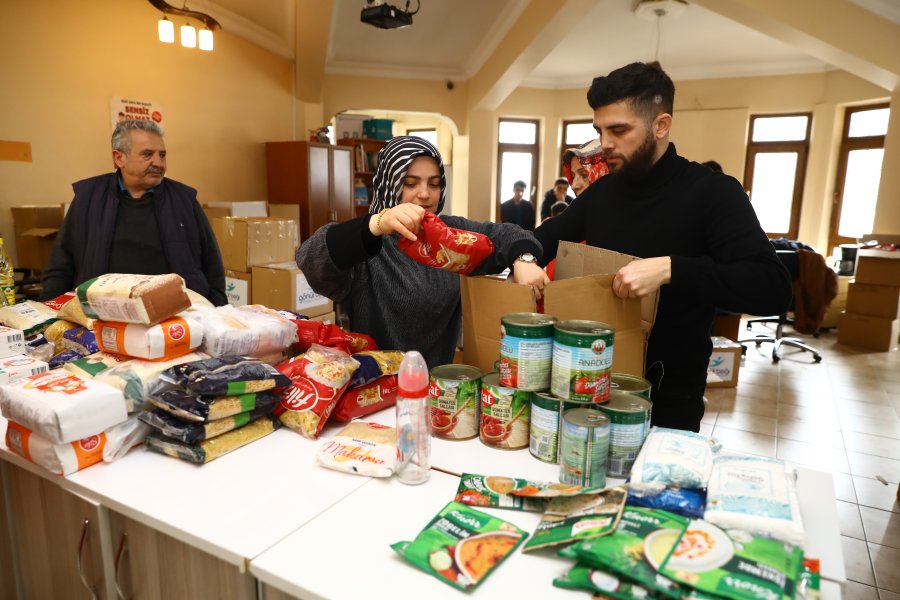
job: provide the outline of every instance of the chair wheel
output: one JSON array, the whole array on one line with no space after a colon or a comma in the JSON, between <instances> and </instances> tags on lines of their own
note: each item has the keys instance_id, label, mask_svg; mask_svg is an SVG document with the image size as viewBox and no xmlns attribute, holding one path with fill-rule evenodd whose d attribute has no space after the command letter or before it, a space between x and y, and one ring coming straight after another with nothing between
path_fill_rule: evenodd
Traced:
<instances>
[{"instance_id":1,"label":"chair wheel","mask_svg":"<svg viewBox=\"0 0 900 600\"><path fill-rule=\"evenodd\" d=\"M772 359L775 364L781 360L781 357L774 353Z\"/></svg>"},{"instance_id":2,"label":"chair wheel","mask_svg":"<svg viewBox=\"0 0 900 600\"><path fill-rule=\"evenodd\" d=\"M814 354L813 359L814 357L814 362L818 363L821 362L822 358L822 356L818 354Z\"/></svg>"},{"instance_id":3,"label":"chair wheel","mask_svg":"<svg viewBox=\"0 0 900 600\"><path fill-rule=\"evenodd\" d=\"M756 343L756 347L758 348L760 347L762 342L758 341Z\"/></svg>"}]
</instances>

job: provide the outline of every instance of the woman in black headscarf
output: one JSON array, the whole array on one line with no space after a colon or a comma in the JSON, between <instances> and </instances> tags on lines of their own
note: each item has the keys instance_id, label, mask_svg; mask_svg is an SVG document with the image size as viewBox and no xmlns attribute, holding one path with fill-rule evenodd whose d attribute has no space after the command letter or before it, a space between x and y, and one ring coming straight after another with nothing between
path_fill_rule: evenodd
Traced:
<instances>
[{"instance_id":1,"label":"woman in black headscarf","mask_svg":"<svg viewBox=\"0 0 900 600\"><path fill-rule=\"evenodd\" d=\"M324 225L297 249L296 261L314 290L341 304L350 317L350 330L372 336L381 349L421 351L430 368L452 362L458 339L461 322L461 307L459 274L425 266L409 258L397 245L397 234L414 241L426 211L439 214L445 202L446 182L442 160L435 147L421 138L402 136L390 139L380 152L373 182L373 197L369 214L343 223ZM548 280L543 270L530 260L540 256L541 248L531 233L515 225L476 222L461 217L439 216L449 227L486 234L496 249L472 274L495 274L511 266L515 282L534 286L539 294Z\"/></svg>"}]
</instances>

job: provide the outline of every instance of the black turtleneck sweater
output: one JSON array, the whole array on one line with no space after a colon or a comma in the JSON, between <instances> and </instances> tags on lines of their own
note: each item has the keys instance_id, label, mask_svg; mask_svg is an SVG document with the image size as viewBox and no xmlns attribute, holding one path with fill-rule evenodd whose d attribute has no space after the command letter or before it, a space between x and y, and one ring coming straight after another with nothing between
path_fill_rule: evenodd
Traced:
<instances>
[{"instance_id":1,"label":"black turtleneck sweater","mask_svg":"<svg viewBox=\"0 0 900 600\"><path fill-rule=\"evenodd\" d=\"M560 215L547 221L534 232L543 247L542 265L556 257L558 241L585 241L589 244L644 258L671 256L671 282L661 287L656 320L648 342L645 377L652 383L653 424L697 431L702 417L707 366L711 352L710 329L716 306L733 312L765 315L784 313L791 301L791 280L763 230L739 181L678 156L672 143L644 177L632 178L613 173L595 182Z\"/></svg>"}]
</instances>

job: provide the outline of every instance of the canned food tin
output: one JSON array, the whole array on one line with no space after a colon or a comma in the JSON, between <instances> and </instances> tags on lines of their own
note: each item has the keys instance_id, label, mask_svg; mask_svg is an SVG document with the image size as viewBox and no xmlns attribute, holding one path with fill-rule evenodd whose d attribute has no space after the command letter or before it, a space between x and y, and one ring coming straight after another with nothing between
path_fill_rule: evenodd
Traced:
<instances>
[{"instance_id":1,"label":"canned food tin","mask_svg":"<svg viewBox=\"0 0 900 600\"><path fill-rule=\"evenodd\" d=\"M431 370L429 388L430 419L432 434L436 437L451 440L462 440L474 438L478 433L478 420L481 391L481 371L475 367L466 365L449 364L438 366Z\"/></svg>"},{"instance_id":2,"label":"canned food tin","mask_svg":"<svg viewBox=\"0 0 900 600\"><path fill-rule=\"evenodd\" d=\"M536 313L513 313L501 317L501 327L499 381L501 385L531 391L544 391L549 389L551 372L555 317Z\"/></svg>"},{"instance_id":3,"label":"canned food tin","mask_svg":"<svg viewBox=\"0 0 900 600\"><path fill-rule=\"evenodd\" d=\"M563 406L563 401L547 393L533 393L531 400L531 415L529 445L529 451L534 457L542 461L555 464L559 464L559 437L561 433Z\"/></svg>"},{"instance_id":4,"label":"canned food tin","mask_svg":"<svg viewBox=\"0 0 900 600\"><path fill-rule=\"evenodd\" d=\"M610 418L609 461L609 475L620 477L626 477L630 474L631 468L649 432L652 403L642 397L626 392L613 390L608 402L596 407L603 412Z\"/></svg>"},{"instance_id":5,"label":"canned food tin","mask_svg":"<svg viewBox=\"0 0 900 600\"><path fill-rule=\"evenodd\" d=\"M621 373L612 373L610 387L612 391L619 390L637 395L649 400L651 399L651 383L644 378L633 375Z\"/></svg>"},{"instance_id":6,"label":"canned food tin","mask_svg":"<svg viewBox=\"0 0 900 600\"><path fill-rule=\"evenodd\" d=\"M492 373L482 378L480 438L484 444L492 447L511 450L526 448L529 444L530 402L531 393L500 385L498 373Z\"/></svg>"},{"instance_id":7,"label":"canned food tin","mask_svg":"<svg viewBox=\"0 0 900 600\"><path fill-rule=\"evenodd\" d=\"M594 402L603 402L608 398L613 352L614 330L611 326L595 321L571 320L558 322L555 327L552 363L551 391L555 396L569 400L590 400Z\"/></svg>"},{"instance_id":8,"label":"canned food tin","mask_svg":"<svg viewBox=\"0 0 900 600\"><path fill-rule=\"evenodd\" d=\"M560 482L573 485L582 485L586 487L605 487L609 443L610 421L606 415L595 408L580 408L568 410L564 413L561 440L560 465Z\"/></svg>"}]
</instances>

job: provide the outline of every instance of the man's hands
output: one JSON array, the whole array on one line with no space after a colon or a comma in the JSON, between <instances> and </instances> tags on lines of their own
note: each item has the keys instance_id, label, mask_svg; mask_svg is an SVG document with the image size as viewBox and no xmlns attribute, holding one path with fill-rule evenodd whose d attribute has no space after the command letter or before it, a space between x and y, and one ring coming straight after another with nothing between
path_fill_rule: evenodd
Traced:
<instances>
[{"instance_id":1,"label":"man's hands","mask_svg":"<svg viewBox=\"0 0 900 600\"><path fill-rule=\"evenodd\" d=\"M411 241L416 241L419 230L426 210L414 203L402 203L371 217L369 221L369 231L376 236L388 235L393 233L397 233Z\"/></svg>"},{"instance_id":2,"label":"man's hands","mask_svg":"<svg viewBox=\"0 0 900 600\"><path fill-rule=\"evenodd\" d=\"M532 286L538 299L542 298L544 287L551 281L542 268L535 263L528 263L521 261L517 261L513 263L512 272L514 282L520 284Z\"/></svg>"},{"instance_id":3,"label":"man's hands","mask_svg":"<svg viewBox=\"0 0 900 600\"><path fill-rule=\"evenodd\" d=\"M636 260L623 267L617 272L612 284L613 291L619 298L641 298L654 292L671 281L671 258L667 256Z\"/></svg>"}]
</instances>

